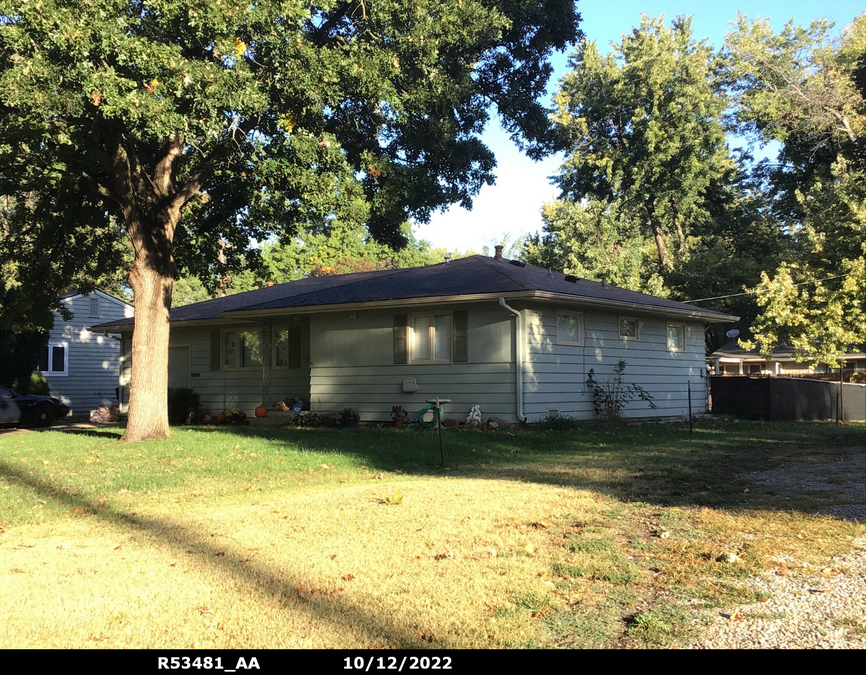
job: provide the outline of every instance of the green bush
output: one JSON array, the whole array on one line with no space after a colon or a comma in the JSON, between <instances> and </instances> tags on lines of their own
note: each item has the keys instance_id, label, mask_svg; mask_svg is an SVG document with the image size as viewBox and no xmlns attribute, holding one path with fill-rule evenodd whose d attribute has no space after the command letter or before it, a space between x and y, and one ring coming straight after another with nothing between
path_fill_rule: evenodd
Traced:
<instances>
[{"instance_id":1,"label":"green bush","mask_svg":"<svg viewBox=\"0 0 866 675\"><path fill-rule=\"evenodd\" d=\"M193 416L200 410L200 395L191 388L168 388L168 409L169 423L175 425L187 424L191 415Z\"/></svg>"},{"instance_id":2,"label":"green bush","mask_svg":"<svg viewBox=\"0 0 866 675\"><path fill-rule=\"evenodd\" d=\"M557 413L553 413L546 416L543 422L544 428L550 430L563 430L580 429L580 421L571 416Z\"/></svg>"},{"instance_id":3,"label":"green bush","mask_svg":"<svg viewBox=\"0 0 866 675\"><path fill-rule=\"evenodd\" d=\"M15 381L11 388L25 395L41 395L48 396L50 393L49 385L45 377L39 371L35 371L30 374L29 378Z\"/></svg>"},{"instance_id":4,"label":"green bush","mask_svg":"<svg viewBox=\"0 0 866 675\"><path fill-rule=\"evenodd\" d=\"M622 420L624 411L629 402L638 399L645 401L653 409L657 408L652 396L642 387L636 384L627 384L623 382L623 374L627 364L625 360L619 360L614 369L614 377L606 382L601 383L594 379L595 375L594 370L590 369L585 383L592 393L595 412L596 416L609 422L617 422Z\"/></svg>"}]
</instances>

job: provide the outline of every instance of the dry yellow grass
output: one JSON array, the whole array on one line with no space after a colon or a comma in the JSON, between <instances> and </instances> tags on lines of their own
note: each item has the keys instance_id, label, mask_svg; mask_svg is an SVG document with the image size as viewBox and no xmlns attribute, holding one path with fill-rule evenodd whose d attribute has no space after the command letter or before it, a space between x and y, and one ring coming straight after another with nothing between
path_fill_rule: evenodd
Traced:
<instances>
[{"instance_id":1,"label":"dry yellow grass","mask_svg":"<svg viewBox=\"0 0 866 675\"><path fill-rule=\"evenodd\" d=\"M551 564L547 530L533 525L565 512L576 513L596 501L590 493L548 486L500 481L444 479L361 486L213 510L185 503L183 512L142 509L134 516L95 516L70 523L21 526L6 535L0 550L0 568L8 574L0 602L0 638L7 647L240 648L386 647L390 646L487 647L513 642L514 621L500 626L495 614L521 594L548 594L552 588L545 575ZM381 499L398 488L404 497L400 504L384 504Z\"/></svg>"}]
</instances>

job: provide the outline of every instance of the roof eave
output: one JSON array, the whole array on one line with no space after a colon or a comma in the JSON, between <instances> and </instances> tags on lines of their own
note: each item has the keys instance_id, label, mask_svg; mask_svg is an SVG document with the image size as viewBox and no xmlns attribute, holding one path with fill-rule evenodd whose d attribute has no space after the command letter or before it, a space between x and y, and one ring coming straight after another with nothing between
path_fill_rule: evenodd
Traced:
<instances>
[{"instance_id":1,"label":"roof eave","mask_svg":"<svg viewBox=\"0 0 866 675\"><path fill-rule=\"evenodd\" d=\"M347 303L336 303L321 305L298 306L253 310L230 310L222 313L225 318L255 318L285 315L319 313L343 311L351 311L361 309L373 309L436 304L450 304L466 302L473 302L496 301L500 297L511 299L531 298L532 292L521 291L513 292L468 294L441 296L425 296L414 298L404 298L374 301Z\"/></svg>"},{"instance_id":2,"label":"roof eave","mask_svg":"<svg viewBox=\"0 0 866 675\"><path fill-rule=\"evenodd\" d=\"M711 322L733 322L740 320L738 316L729 315L699 308L687 309L674 308L616 300L607 300L589 297L541 291L534 292L535 299L560 302L564 301L604 309L608 309L617 311L628 310L638 313L650 313L679 318L687 318L698 319Z\"/></svg>"}]
</instances>

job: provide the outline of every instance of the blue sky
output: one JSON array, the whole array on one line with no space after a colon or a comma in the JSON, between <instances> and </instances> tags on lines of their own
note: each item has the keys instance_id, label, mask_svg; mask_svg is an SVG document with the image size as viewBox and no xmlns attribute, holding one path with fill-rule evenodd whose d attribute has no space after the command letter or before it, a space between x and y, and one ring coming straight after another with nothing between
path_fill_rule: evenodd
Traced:
<instances>
[{"instance_id":1,"label":"blue sky","mask_svg":"<svg viewBox=\"0 0 866 675\"><path fill-rule=\"evenodd\" d=\"M542 230L540 209L543 203L557 198L557 190L549 183L549 177L557 172L563 157L552 157L536 163L521 154L496 124L485 131L484 140L495 153L498 164L496 185L483 188L471 212L455 206L446 212L434 214L429 224L416 226L416 236L431 241L435 247L480 251L484 245L491 246L509 233L513 240L526 233ZM667 23L678 15L693 16L692 29L695 36L718 48L740 10L750 18L769 18L774 29L779 31L790 18L798 25L806 25L815 19L824 18L834 21L838 32L865 9L862 0L834 0L824 3L805 0L755 0L740 2L724 0L696 3L692 0L578 0L578 9L582 17L581 27L587 39L596 41L600 49L606 50L611 42L619 43L623 34L639 23L642 12L650 16L664 15ZM567 53L554 58L555 72L549 89L551 94L567 68Z\"/></svg>"}]
</instances>

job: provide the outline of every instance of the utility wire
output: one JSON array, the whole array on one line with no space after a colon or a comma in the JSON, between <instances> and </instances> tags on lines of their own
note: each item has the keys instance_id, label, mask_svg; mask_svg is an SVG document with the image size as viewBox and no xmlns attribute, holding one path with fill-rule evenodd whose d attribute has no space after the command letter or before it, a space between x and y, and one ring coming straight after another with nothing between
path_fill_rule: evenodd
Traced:
<instances>
[{"instance_id":1,"label":"utility wire","mask_svg":"<svg viewBox=\"0 0 866 675\"><path fill-rule=\"evenodd\" d=\"M758 289L740 293L698 299L681 301L682 302L687 304L718 299L724 299L756 294L762 291ZM844 274L836 275L822 279L806 281L795 284L793 286L799 286L821 282L849 276L850 272Z\"/></svg>"}]
</instances>

